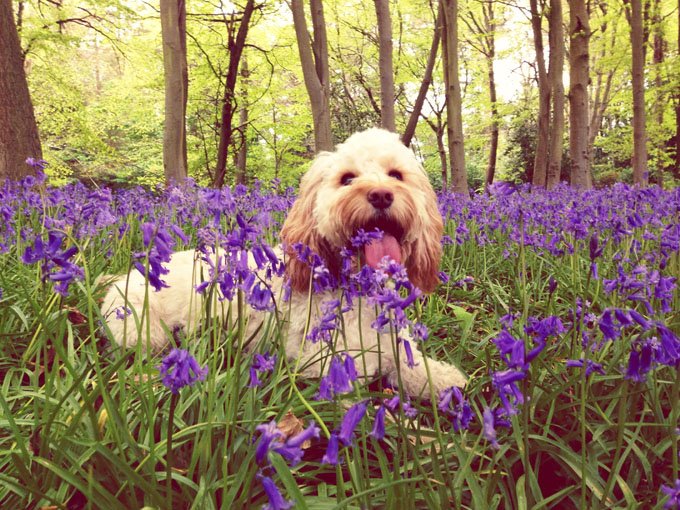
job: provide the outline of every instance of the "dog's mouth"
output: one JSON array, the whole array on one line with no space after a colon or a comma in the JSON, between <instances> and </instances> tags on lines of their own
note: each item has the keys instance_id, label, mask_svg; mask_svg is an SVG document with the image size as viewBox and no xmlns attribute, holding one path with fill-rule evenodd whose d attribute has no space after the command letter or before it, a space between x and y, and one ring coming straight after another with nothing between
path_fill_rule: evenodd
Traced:
<instances>
[{"instance_id":1,"label":"dog's mouth","mask_svg":"<svg viewBox=\"0 0 680 510\"><path fill-rule=\"evenodd\" d=\"M386 216L380 216L371 220L361 227L367 232L371 232L378 229L384 233L381 239L373 240L363 247L364 263L376 269L380 263L386 256L398 263L402 263L402 254L401 243L404 237L404 228L396 221Z\"/></svg>"}]
</instances>

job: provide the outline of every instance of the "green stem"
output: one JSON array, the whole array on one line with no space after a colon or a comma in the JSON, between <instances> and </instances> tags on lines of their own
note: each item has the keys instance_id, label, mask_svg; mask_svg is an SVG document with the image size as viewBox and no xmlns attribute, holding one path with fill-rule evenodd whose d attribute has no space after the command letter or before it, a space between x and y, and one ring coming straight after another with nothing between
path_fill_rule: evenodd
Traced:
<instances>
[{"instance_id":1,"label":"green stem","mask_svg":"<svg viewBox=\"0 0 680 510\"><path fill-rule=\"evenodd\" d=\"M175 413L179 398L179 394L172 393L168 418L167 440L166 443L167 450L166 457L166 508L171 509L173 508L172 503L172 476L173 454L172 450L173 428Z\"/></svg>"},{"instance_id":2,"label":"green stem","mask_svg":"<svg viewBox=\"0 0 680 510\"><path fill-rule=\"evenodd\" d=\"M628 379L624 379L624 383L619 400L618 417L616 441L616 449L610 472L605 489L603 492L600 502L600 508L606 508L605 502L612 488L618 472L618 465L624 445L623 444L623 435L625 427L627 406L628 404L628 395L629 383Z\"/></svg>"}]
</instances>

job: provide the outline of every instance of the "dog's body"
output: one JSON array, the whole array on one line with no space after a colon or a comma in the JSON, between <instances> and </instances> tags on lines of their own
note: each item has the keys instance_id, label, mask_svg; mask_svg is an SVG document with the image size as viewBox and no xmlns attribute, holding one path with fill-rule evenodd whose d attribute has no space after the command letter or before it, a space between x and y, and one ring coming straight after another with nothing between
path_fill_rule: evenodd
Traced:
<instances>
[{"instance_id":1,"label":"dog's body","mask_svg":"<svg viewBox=\"0 0 680 510\"><path fill-rule=\"evenodd\" d=\"M311 273L309 265L298 257L292 247L300 243L319 255L332 274L337 276L342 263L340 253L359 229L372 230L377 227L384 232L383 238L364 247L360 258L375 268L386 255L404 265L411 282L427 293L437 284L443 226L435 195L424 172L411 151L401 144L396 134L377 129L371 129L352 136L333 153L321 153L301 182L300 195L290 212L281 231L286 269L286 278L274 277L271 281L271 289L277 301L278 316L287 327L283 335L287 357L302 375L316 377L328 370L330 353L345 351L355 357L358 375L368 378L383 374L395 385L398 381L410 395L428 394L428 370L435 396L446 387L466 385L466 378L456 367L430 359L424 360L421 352L414 350L415 367L408 367L403 347L394 345L394 335L377 333L371 326L377 317L373 306L358 303L344 312L334 346L322 341L312 342L305 335L324 315L323 304L338 297L332 290L309 294ZM202 274L207 274L208 268L193 251L176 252L167 266L169 273L163 277L168 286L157 292L147 288L145 277L137 271L115 278L105 297L102 310L114 340L119 344L131 347L141 338L144 345L158 351L168 343L168 331L178 326L191 331L199 324L206 305L204 297L194 290ZM247 308L246 339L256 333L271 314ZM290 282L291 291L289 300L281 299L284 281ZM229 303L209 303L224 315ZM133 310L127 318L113 310Z\"/></svg>"}]
</instances>

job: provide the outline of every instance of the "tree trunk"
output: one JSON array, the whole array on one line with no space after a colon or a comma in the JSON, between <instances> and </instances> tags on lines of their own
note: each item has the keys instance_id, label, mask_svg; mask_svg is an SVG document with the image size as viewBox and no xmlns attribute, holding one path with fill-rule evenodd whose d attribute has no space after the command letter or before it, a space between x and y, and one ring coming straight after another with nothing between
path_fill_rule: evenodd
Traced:
<instances>
[{"instance_id":1,"label":"tree trunk","mask_svg":"<svg viewBox=\"0 0 680 510\"><path fill-rule=\"evenodd\" d=\"M166 184L181 183L187 176L186 117L188 82L188 74L186 48L186 10L184 0L160 0L160 8L164 69L165 93L165 118L163 144L163 161Z\"/></svg>"},{"instance_id":2,"label":"tree trunk","mask_svg":"<svg viewBox=\"0 0 680 510\"><path fill-rule=\"evenodd\" d=\"M439 3L437 18L436 18L433 38L425 70L418 94L414 103L413 109L411 113L402 137L402 142L409 147L413 138L426 96L431 84L434 66L436 62L438 50L441 41L442 5Z\"/></svg>"},{"instance_id":3,"label":"tree trunk","mask_svg":"<svg viewBox=\"0 0 680 510\"><path fill-rule=\"evenodd\" d=\"M17 179L34 173L35 169L26 163L26 159L30 157L38 159L42 158L42 153L38 131L25 73L21 47L13 15L11 0L0 0L0 179Z\"/></svg>"},{"instance_id":4,"label":"tree trunk","mask_svg":"<svg viewBox=\"0 0 680 510\"><path fill-rule=\"evenodd\" d=\"M537 123L537 136L532 184L537 187L546 187L549 144L550 124L550 112L551 90L546 69L543 45L543 36L541 23L542 13L538 12L537 0L530 0L531 21L536 57L539 101L539 107Z\"/></svg>"},{"instance_id":5,"label":"tree trunk","mask_svg":"<svg viewBox=\"0 0 680 510\"><path fill-rule=\"evenodd\" d=\"M663 73L662 69L665 61L665 52L666 42L664 38L662 22L660 11L660 0L654 0L653 5L653 54L654 76L655 91L654 108L654 123L658 126L663 126L664 122L664 111L667 103L668 97L663 89L664 84ZM657 158L655 168L653 182L663 189L664 173L664 164L661 158Z\"/></svg>"},{"instance_id":6,"label":"tree trunk","mask_svg":"<svg viewBox=\"0 0 680 510\"><path fill-rule=\"evenodd\" d=\"M247 178L247 173L246 169L247 163L248 139L247 135L248 127L248 110L249 106L248 101L249 72L246 58L244 56L241 68L241 101L239 107L239 125L238 130L240 134L240 144L237 152L236 161L236 184L246 184Z\"/></svg>"},{"instance_id":7,"label":"tree trunk","mask_svg":"<svg viewBox=\"0 0 680 510\"><path fill-rule=\"evenodd\" d=\"M677 85L675 95L675 119L676 123L675 142L675 158L674 177L680 179L680 86ZM680 27L680 0L678 0L678 5L676 10L677 14L677 26ZM680 52L680 28L678 31L678 39L677 43Z\"/></svg>"},{"instance_id":8,"label":"tree trunk","mask_svg":"<svg viewBox=\"0 0 680 510\"><path fill-rule=\"evenodd\" d=\"M462 98L459 78L458 63L458 0L440 0L443 4L443 26L442 49L446 90L447 120L447 132L451 178L451 186L454 192L458 193L465 197L469 197L469 193L465 163L464 144L462 121Z\"/></svg>"},{"instance_id":9,"label":"tree trunk","mask_svg":"<svg viewBox=\"0 0 680 510\"><path fill-rule=\"evenodd\" d=\"M550 83L552 102L552 121L550 127L550 136L549 155L546 184L547 189L552 190L559 184L560 180L562 161L562 150L564 127L564 109L565 103L563 77L565 47L564 42L563 17L561 0L550 0L549 29L549 41L550 51L548 76Z\"/></svg>"},{"instance_id":10,"label":"tree trunk","mask_svg":"<svg viewBox=\"0 0 680 510\"><path fill-rule=\"evenodd\" d=\"M396 131L395 102L393 60L392 55L393 50L392 35L392 25L389 7L389 0L374 0L378 27L379 43L379 69L381 93L381 127L393 132Z\"/></svg>"},{"instance_id":11,"label":"tree trunk","mask_svg":"<svg viewBox=\"0 0 680 510\"><path fill-rule=\"evenodd\" d=\"M239 27L235 37L230 32L228 41L229 57L229 63L225 83L221 116L219 139L216 168L214 178L214 186L219 187L224 186L226 175L226 163L228 159L228 153L233 141L233 119L236 109L236 100L235 91L241 58L250 25L250 21L255 7L254 0L248 0L244 9Z\"/></svg>"},{"instance_id":12,"label":"tree trunk","mask_svg":"<svg viewBox=\"0 0 680 510\"><path fill-rule=\"evenodd\" d=\"M590 35L589 18L585 0L571 0L570 5L570 16L569 33L570 43L569 60L570 82L569 100L570 108L570 157L572 162L571 175L571 185L578 188L590 188L592 184L590 173L590 167L588 141L589 117L588 92L589 70L589 39Z\"/></svg>"},{"instance_id":13,"label":"tree trunk","mask_svg":"<svg viewBox=\"0 0 680 510\"><path fill-rule=\"evenodd\" d=\"M496 167L499 137L499 124L496 85L494 69L495 49L495 36L496 26L494 18L493 4L493 0L490 0L483 4L485 25L486 57L489 86L489 94L491 113L491 125L489 155L486 172L486 188L494 182Z\"/></svg>"},{"instance_id":14,"label":"tree trunk","mask_svg":"<svg viewBox=\"0 0 680 510\"><path fill-rule=\"evenodd\" d=\"M646 144L646 118L644 88L644 55L643 51L644 41L642 11L642 0L629 0L631 14L629 18L631 29L632 61L633 122L633 154L632 158L633 178L634 183L644 186L648 185L647 153Z\"/></svg>"},{"instance_id":15,"label":"tree trunk","mask_svg":"<svg viewBox=\"0 0 680 510\"><path fill-rule=\"evenodd\" d=\"M321 0L311 0L312 21L314 30L314 37L311 42L305 18L303 0L291 0L290 4L304 79L306 87L310 100L314 126L315 148L316 152L332 150L334 145L332 138L330 108L329 102L330 96L330 88L328 66L328 55L324 16Z\"/></svg>"}]
</instances>

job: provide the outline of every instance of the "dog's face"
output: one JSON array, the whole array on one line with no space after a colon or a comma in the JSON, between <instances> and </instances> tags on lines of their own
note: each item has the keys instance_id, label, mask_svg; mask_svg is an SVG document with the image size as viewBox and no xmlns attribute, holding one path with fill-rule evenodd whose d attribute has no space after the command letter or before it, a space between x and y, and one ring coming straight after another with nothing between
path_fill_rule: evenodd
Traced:
<instances>
[{"instance_id":1,"label":"dog's face","mask_svg":"<svg viewBox=\"0 0 680 510\"><path fill-rule=\"evenodd\" d=\"M300 241L322 256L331 270L337 265L340 249L349 245L350 239L361 229L372 232L376 227L384 232L383 238L364 247L361 260L375 267L385 255L405 265L410 281L428 293L438 282L438 268L441 256L442 219L438 210L436 196L424 171L412 152L401 143L397 135L381 129L370 129L353 135L334 152L320 154L301 181L300 194L283 226L281 237L287 247ZM294 290L305 291L309 285L309 268L293 256L286 267Z\"/></svg>"}]
</instances>

